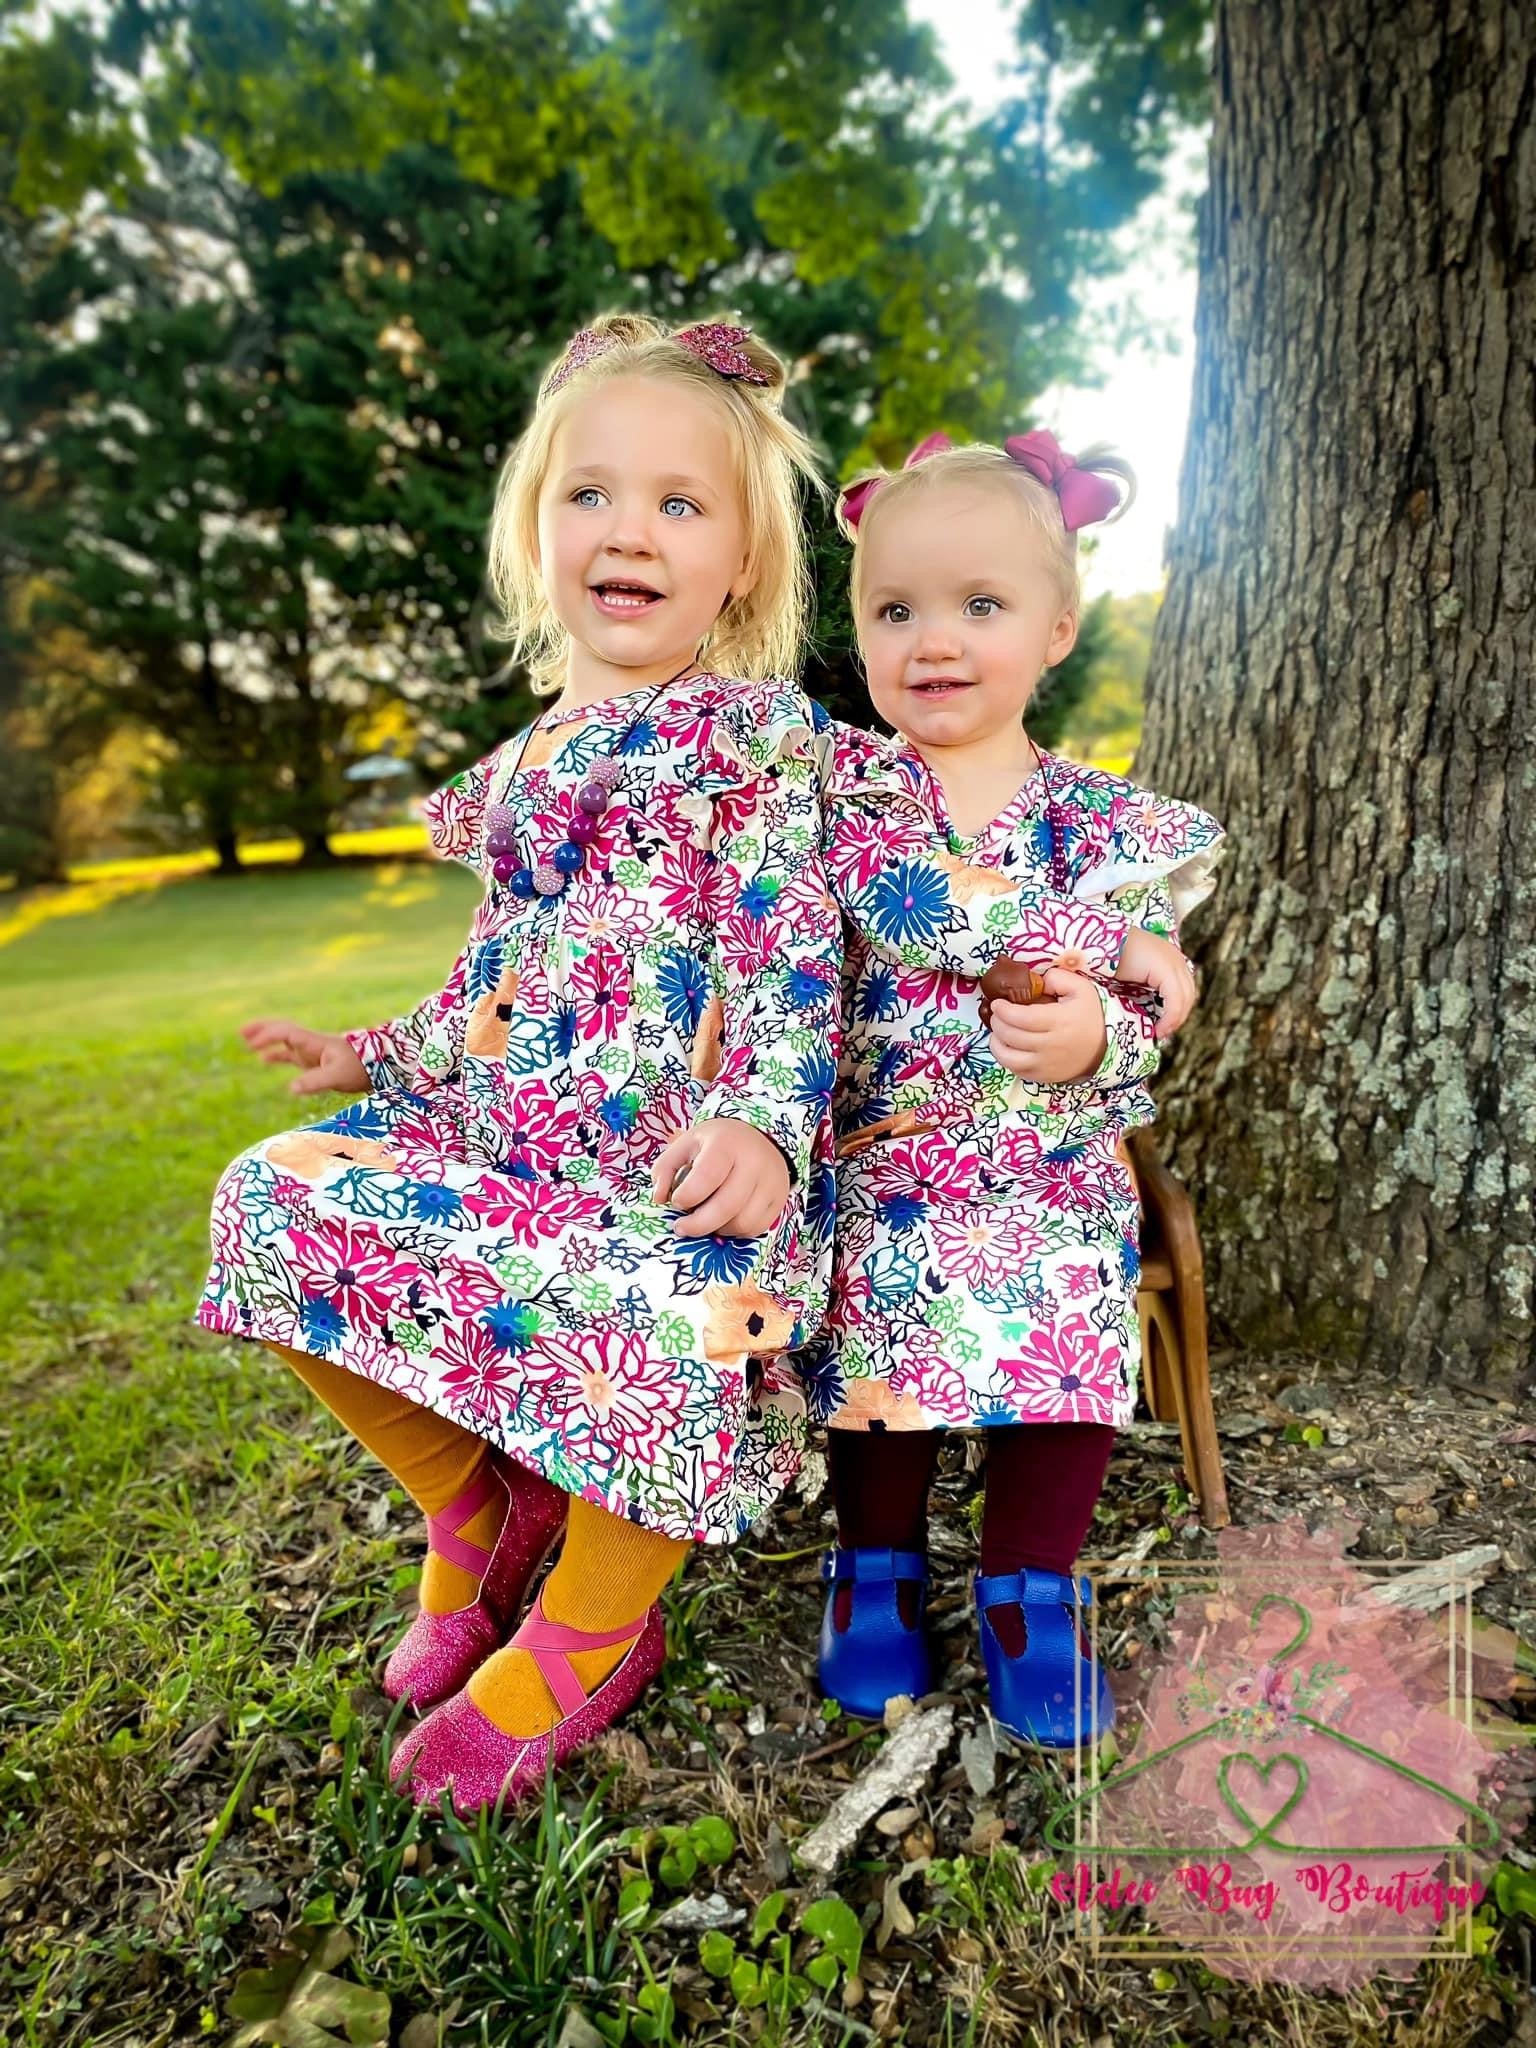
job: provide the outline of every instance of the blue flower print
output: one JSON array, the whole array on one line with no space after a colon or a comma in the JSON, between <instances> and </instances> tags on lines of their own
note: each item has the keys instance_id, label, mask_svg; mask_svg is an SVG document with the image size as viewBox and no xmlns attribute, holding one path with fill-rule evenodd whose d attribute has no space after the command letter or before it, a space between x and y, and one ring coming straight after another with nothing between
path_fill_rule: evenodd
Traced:
<instances>
[{"instance_id":1,"label":"blue flower print","mask_svg":"<svg viewBox=\"0 0 1536 2048\"><path fill-rule=\"evenodd\" d=\"M799 964L791 967L788 978L787 991L791 1003L799 1010L810 1009L826 1002L829 991L828 982L823 976Z\"/></svg>"},{"instance_id":2,"label":"blue flower print","mask_svg":"<svg viewBox=\"0 0 1536 2048\"><path fill-rule=\"evenodd\" d=\"M812 1242L825 1242L831 1237L835 1219L835 1174L831 1165L823 1163L812 1167L806 1192L805 1230Z\"/></svg>"},{"instance_id":3,"label":"blue flower print","mask_svg":"<svg viewBox=\"0 0 1536 2048\"><path fill-rule=\"evenodd\" d=\"M760 919L769 915L773 910L780 892L780 882L776 876L758 875L740 893L738 900L739 906L750 918Z\"/></svg>"},{"instance_id":4,"label":"blue flower print","mask_svg":"<svg viewBox=\"0 0 1536 2048\"><path fill-rule=\"evenodd\" d=\"M526 1350L539 1327L537 1314L525 1301L508 1301L484 1313L480 1319L500 1349L513 1354Z\"/></svg>"},{"instance_id":5,"label":"blue flower print","mask_svg":"<svg viewBox=\"0 0 1536 2048\"><path fill-rule=\"evenodd\" d=\"M836 1079L836 1067L830 1053L823 1047L817 1047L803 1055L797 1066L791 1099L797 1104L820 1109L829 1101Z\"/></svg>"},{"instance_id":6,"label":"blue flower print","mask_svg":"<svg viewBox=\"0 0 1536 2048\"><path fill-rule=\"evenodd\" d=\"M348 1105L330 1117L317 1124L316 1128L358 1138L387 1139L391 1129L390 1119L372 1096Z\"/></svg>"},{"instance_id":7,"label":"blue flower print","mask_svg":"<svg viewBox=\"0 0 1536 2048\"><path fill-rule=\"evenodd\" d=\"M796 1357L794 1363L805 1394L808 1411L813 1421L823 1423L842 1406L845 1399L845 1382L835 1349L830 1342L822 1337Z\"/></svg>"},{"instance_id":8,"label":"blue flower print","mask_svg":"<svg viewBox=\"0 0 1536 2048\"><path fill-rule=\"evenodd\" d=\"M875 880L867 890L863 907L873 928L884 938L897 944L910 940L929 942L947 928L951 910L948 880L940 871L919 863L903 862Z\"/></svg>"},{"instance_id":9,"label":"blue flower print","mask_svg":"<svg viewBox=\"0 0 1536 2048\"><path fill-rule=\"evenodd\" d=\"M306 1348L315 1352L326 1352L338 1344L347 1331L347 1320L340 1308L327 1299L305 1295L301 1303L300 1318L307 1339Z\"/></svg>"},{"instance_id":10,"label":"blue flower print","mask_svg":"<svg viewBox=\"0 0 1536 2048\"><path fill-rule=\"evenodd\" d=\"M675 1246L675 1254L693 1275L708 1282L736 1283L744 1280L751 1271L756 1260L756 1239L711 1235L692 1239L678 1239Z\"/></svg>"},{"instance_id":11,"label":"blue flower print","mask_svg":"<svg viewBox=\"0 0 1536 2048\"><path fill-rule=\"evenodd\" d=\"M708 974L704 963L697 955L676 949L667 949L662 955L657 972L657 980L668 1022L680 1030L691 1032L696 1030L708 997Z\"/></svg>"},{"instance_id":12,"label":"blue flower print","mask_svg":"<svg viewBox=\"0 0 1536 2048\"><path fill-rule=\"evenodd\" d=\"M899 1007L894 969L883 965L875 965L867 969L856 999L856 1015L861 1022L886 1020L898 1015Z\"/></svg>"},{"instance_id":13,"label":"blue flower print","mask_svg":"<svg viewBox=\"0 0 1536 2048\"><path fill-rule=\"evenodd\" d=\"M927 1217L928 1205L921 1197L910 1193L900 1193L881 1198L876 1205L879 1215L892 1231L899 1233L909 1229Z\"/></svg>"},{"instance_id":14,"label":"blue flower print","mask_svg":"<svg viewBox=\"0 0 1536 2048\"><path fill-rule=\"evenodd\" d=\"M633 1129L637 1120L641 1098L635 1090L607 1096L600 1106L599 1113L605 1126L615 1135L622 1135Z\"/></svg>"},{"instance_id":15,"label":"blue flower print","mask_svg":"<svg viewBox=\"0 0 1536 2048\"><path fill-rule=\"evenodd\" d=\"M411 1185L409 1198L412 1213L422 1221L443 1224L457 1223L463 1208L462 1198L456 1191L436 1183L419 1182Z\"/></svg>"}]
</instances>

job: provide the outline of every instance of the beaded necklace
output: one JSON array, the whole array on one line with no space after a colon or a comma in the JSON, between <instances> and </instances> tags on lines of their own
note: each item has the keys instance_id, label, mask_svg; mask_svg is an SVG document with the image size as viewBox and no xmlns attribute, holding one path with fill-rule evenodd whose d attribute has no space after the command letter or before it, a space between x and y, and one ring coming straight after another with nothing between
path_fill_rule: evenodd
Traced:
<instances>
[{"instance_id":1,"label":"beaded necklace","mask_svg":"<svg viewBox=\"0 0 1536 2048\"><path fill-rule=\"evenodd\" d=\"M1052 889L1057 895L1064 896L1071 894L1071 880L1068 853L1069 816L1064 805L1059 800L1052 784L1049 758L1030 740L1046 799L1043 817L1049 844L1048 868ZM963 856L968 843L949 822L946 815L946 836L950 853ZM942 800L942 785L938 791ZM971 835L972 842L979 835Z\"/></svg>"},{"instance_id":2,"label":"beaded necklace","mask_svg":"<svg viewBox=\"0 0 1536 2048\"><path fill-rule=\"evenodd\" d=\"M548 859L531 866L519 860L516 812L510 804L498 802L487 804L485 851L490 858L493 882L520 899L559 897L586 864L589 848L601 829L601 822L625 770L619 755L664 693L688 675L695 665L691 660L685 668L656 687L614 742L591 762L576 795L565 838ZM504 786L509 789L539 723L530 724Z\"/></svg>"}]
</instances>

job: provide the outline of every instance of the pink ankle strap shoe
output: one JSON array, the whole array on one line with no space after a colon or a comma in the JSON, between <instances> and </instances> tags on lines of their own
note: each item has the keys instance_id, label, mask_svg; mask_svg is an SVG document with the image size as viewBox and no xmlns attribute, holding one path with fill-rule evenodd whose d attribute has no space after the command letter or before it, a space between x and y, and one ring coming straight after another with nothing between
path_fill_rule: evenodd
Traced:
<instances>
[{"instance_id":1,"label":"pink ankle strap shoe","mask_svg":"<svg viewBox=\"0 0 1536 2048\"><path fill-rule=\"evenodd\" d=\"M463 1690L437 1708L402 1740L391 1761L390 1778L396 1789L419 1805L434 1805L450 1790L455 1810L465 1819L504 1798L507 1807L542 1788L547 1774L613 1724L643 1692L665 1661L665 1629L659 1604L651 1607L642 1619L613 1630L591 1633L551 1622L542 1614L542 1594L508 1645L530 1651L563 1717L549 1733L532 1737L513 1737L496 1728ZM569 1662L571 1653L613 1646L633 1638L632 1648L606 1680L588 1696Z\"/></svg>"},{"instance_id":2,"label":"pink ankle strap shoe","mask_svg":"<svg viewBox=\"0 0 1536 2048\"><path fill-rule=\"evenodd\" d=\"M390 1700L407 1700L419 1713L458 1692L479 1665L500 1646L517 1614L527 1587L563 1531L570 1496L538 1475L493 1454L478 1476L442 1512L427 1519L430 1550L480 1578L478 1596L465 1607L441 1614L419 1613L389 1658L381 1687ZM495 1544L488 1550L457 1533L500 1492L507 1497L507 1512Z\"/></svg>"}]
</instances>

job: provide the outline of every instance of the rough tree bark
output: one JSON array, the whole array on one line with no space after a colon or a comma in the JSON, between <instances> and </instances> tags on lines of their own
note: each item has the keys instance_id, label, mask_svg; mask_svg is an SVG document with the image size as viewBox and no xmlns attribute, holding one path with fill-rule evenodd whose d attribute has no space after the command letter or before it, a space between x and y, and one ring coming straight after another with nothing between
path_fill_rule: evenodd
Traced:
<instances>
[{"instance_id":1,"label":"rough tree bark","mask_svg":"<svg viewBox=\"0 0 1536 2048\"><path fill-rule=\"evenodd\" d=\"M1191 935L1206 978L1203 1006L1178 1047L1168 1104L1174 1154L1199 1199L1215 1310L1231 1331L1264 1349L1293 1344L1394 1365L1414 1380L1439 1370L1525 1383L1532 1367L1536 1102L1536 11L1496 0L1217 0L1210 189L1202 217L1195 399L1166 599L1154 643L1140 780L1200 801L1227 822L1233 843L1217 894Z\"/></svg>"}]
</instances>

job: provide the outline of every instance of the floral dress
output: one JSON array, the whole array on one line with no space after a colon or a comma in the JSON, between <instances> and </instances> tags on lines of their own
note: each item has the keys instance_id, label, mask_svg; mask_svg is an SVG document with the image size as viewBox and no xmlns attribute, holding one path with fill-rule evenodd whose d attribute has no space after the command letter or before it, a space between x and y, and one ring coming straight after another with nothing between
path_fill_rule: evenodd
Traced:
<instances>
[{"instance_id":1,"label":"floral dress","mask_svg":"<svg viewBox=\"0 0 1536 2048\"><path fill-rule=\"evenodd\" d=\"M852 919L844 976L843 1047L835 1111L839 1135L835 1271L828 1321L805 1366L815 1414L837 1428L929 1429L1072 1419L1123 1427L1133 1414L1139 1365L1137 1203L1119 1144L1155 1113L1145 1084L1159 1062L1151 1009L1106 976L1118 955L1093 943L1093 917L1109 914L1176 939L1178 918L1207 894L1221 827L1195 807L1150 795L1124 779L1051 756L994 821L969 840L952 828L939 784L914 749L839 728L828 762L828 872ZM1024 940L1004 949L1038 966L1054 963L1098 976L1108 1044L1100 1069L1083 1083L1042 1088L1011 1075L991 1057L975 978L987 963L984 951L953 946L945 971L925 963L933 906L924 881L935 842L945 850L952 888L995 895L994 916L1015 919L1014 889L1034 895ZM1072 896L1041 895L1052 869L1053 831L1061 838Z\"/></svg>"},{"instance_id":2,"label":"floral dress","mask_svg":"<svg viewBox=\"0 0 1536 2048\"><path fill-rule=\"evenodd\" d=\"M697 677L675 687L631 729L639 694L541 718L428 801L434 849L486 873L488 889L443 989L394 1023L348 1035L373 1080L372 1093L336 1114L252 1146L223 1173L213 1202L213 1265L197 1315L208 1329L316 1353L446 1415L571 1492L673 1537L731 1541L770 1504L799 1467L807 1415L800 1378L784 1357L818 1325L831 1269L831 1130L841 929L820 859L820 799L808 702L793 685ZM737 1117L772 1138L791 1165L795 1192L779 1225L760 1238L678 1238L651 1194L651 1165L674 1134L704 1117ZM484 815L489 802L510 804L530 863L559 845L590 763L621 740L622 775L585 869L558 898L524 900L490 882Z\"/></svg>"}]
</instances>

